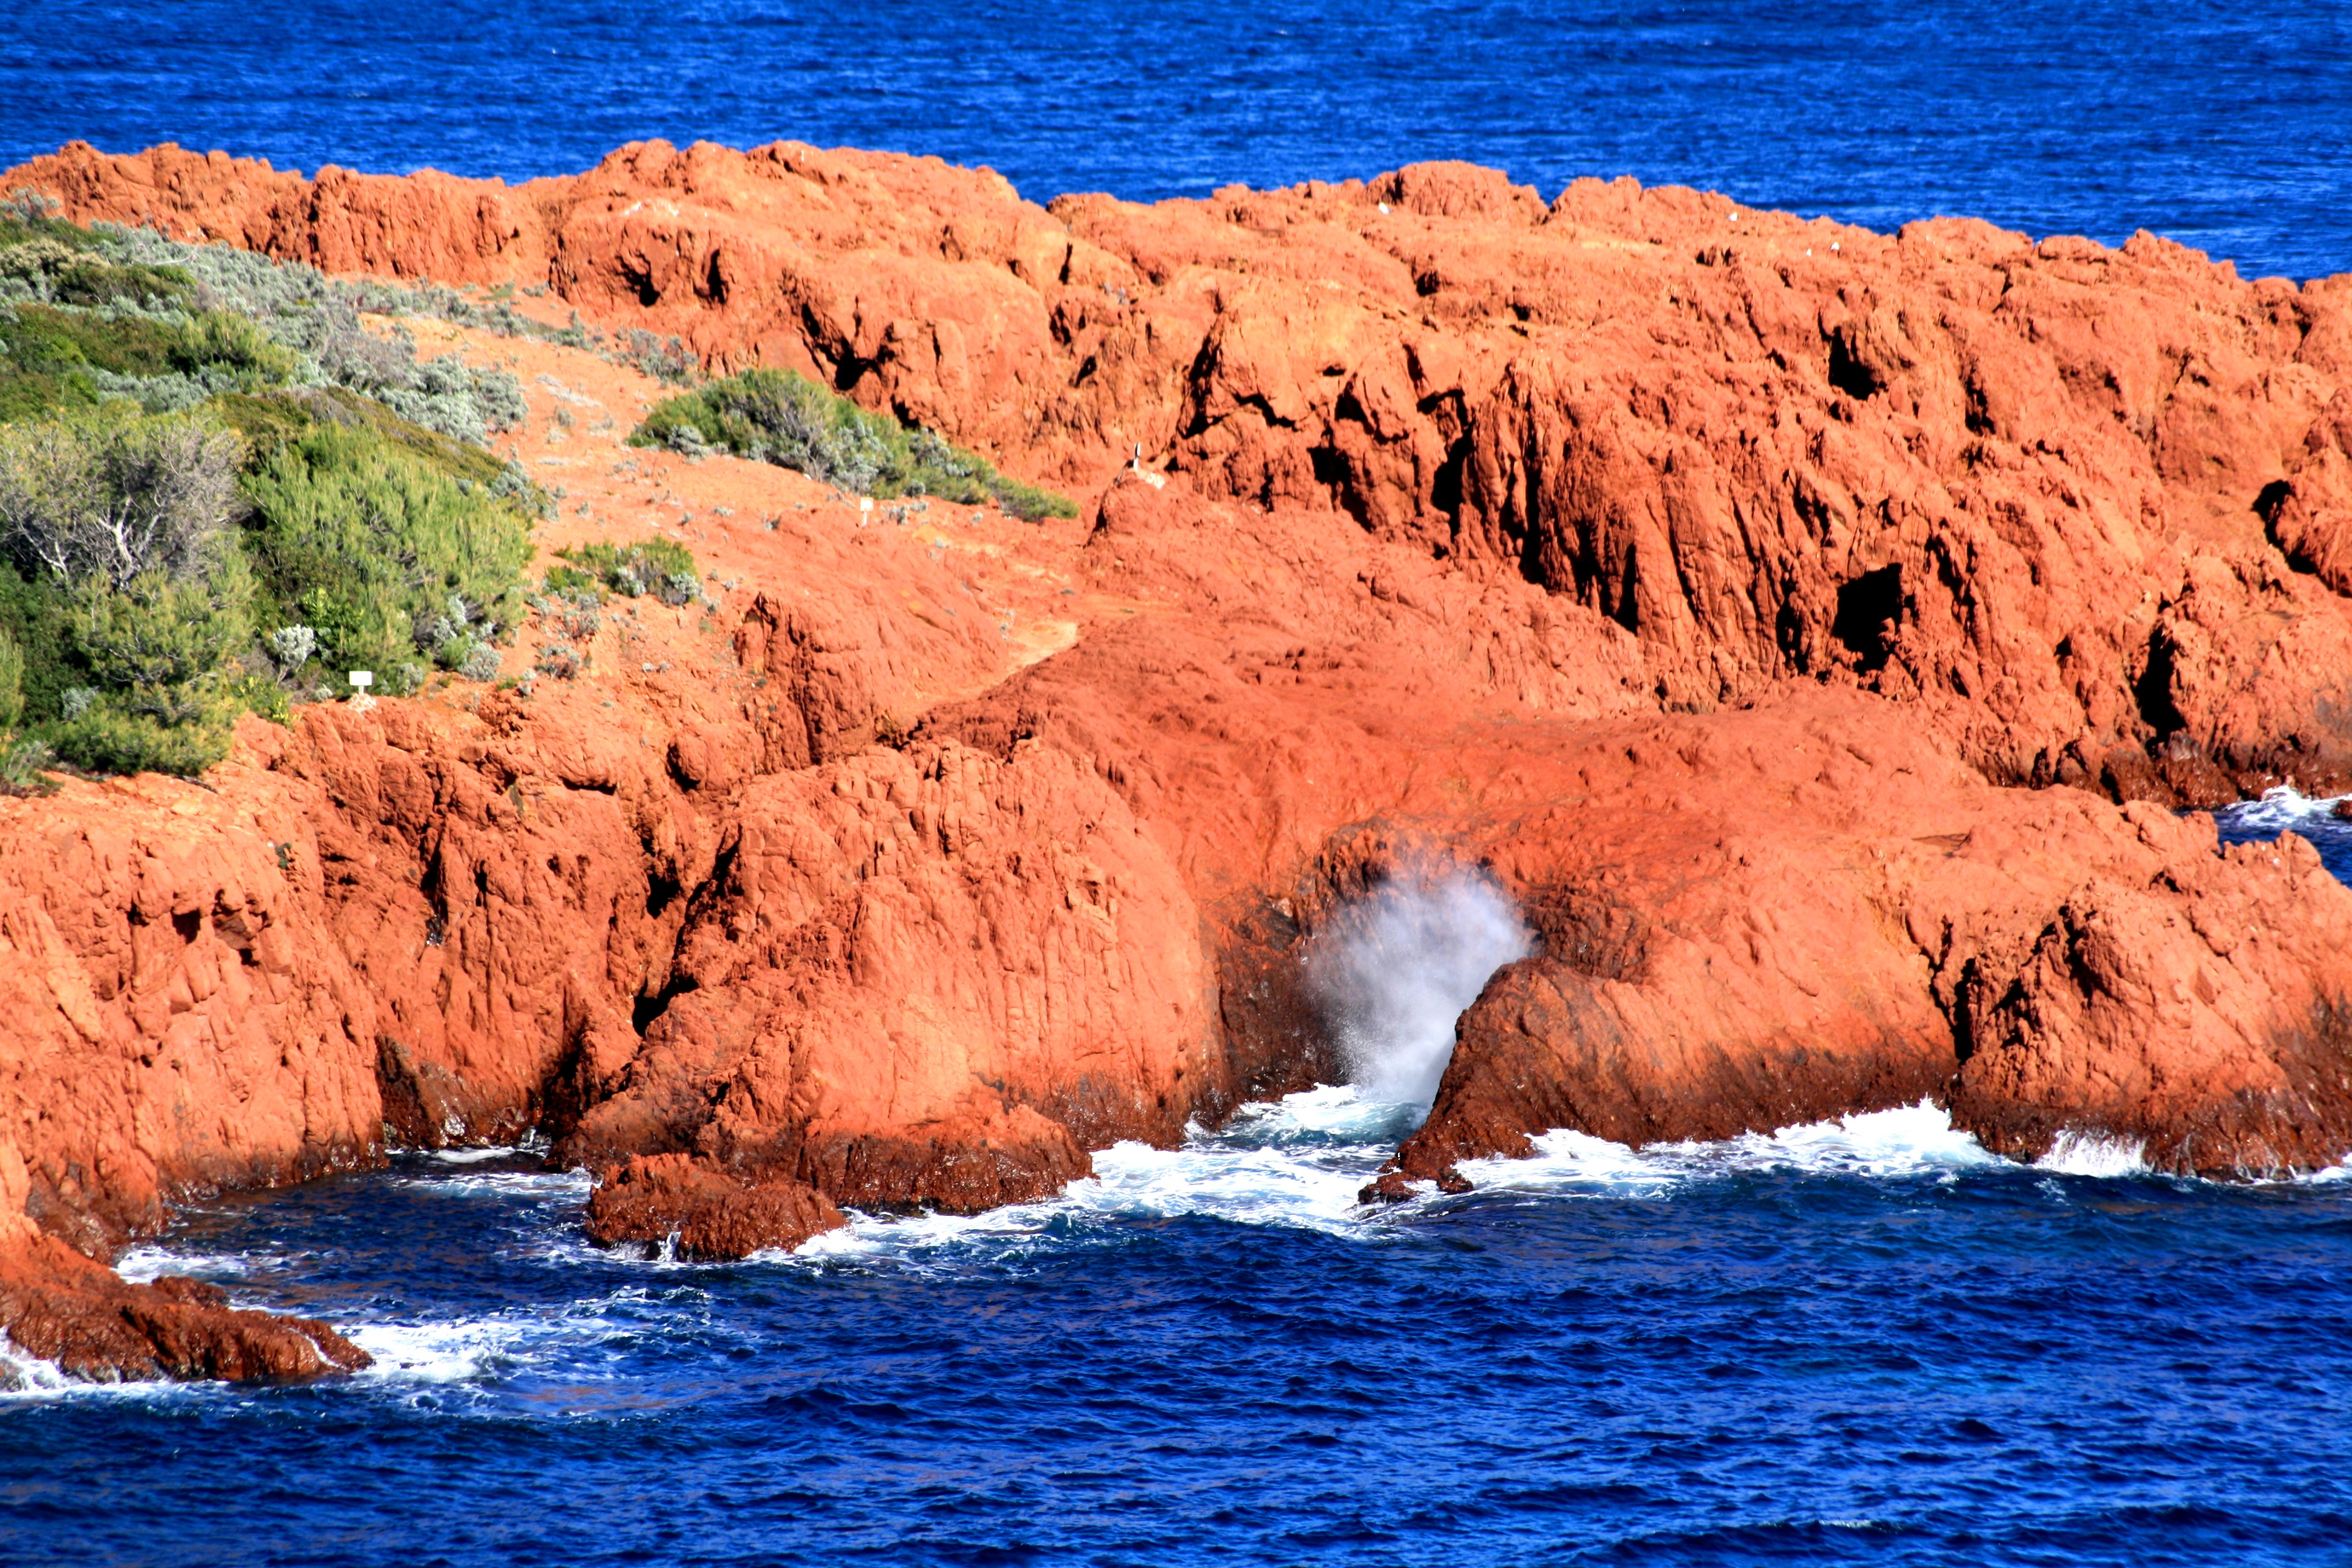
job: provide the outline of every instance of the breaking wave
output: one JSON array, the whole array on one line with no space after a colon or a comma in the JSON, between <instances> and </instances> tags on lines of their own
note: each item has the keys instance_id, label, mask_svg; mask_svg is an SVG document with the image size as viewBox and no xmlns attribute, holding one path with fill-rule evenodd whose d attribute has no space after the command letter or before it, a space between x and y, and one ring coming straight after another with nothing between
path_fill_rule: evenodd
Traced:
<instances>
[{"instance_id":1,"label":"breaking wave","mask_svg":"<svg viewBox=\"0 0 2352 1568\"><path fill-rule=\"evenodd\" d=\"M2097 1178L2116 1178L2146 1174L2148 1169L2145 1158L2145 1140L2070 1129L2060 1133L2048 1152L2035 1163L2035 1168L2061 1173Z\"/></svg>"},{"instance_id":2,"label":"breaking wave","mask_svg":"<svg viewBox=\"0 0 2352 1568\"><path fill-rule=\"evenodd\" d=\"M2267 842L2290 830L2311 842L2328 868L2340 879L2352 883L2352 822L2335 814L2350 796L2310 798L2287 786L2270 789L2261 799L2221 806L2212 813L2223 843Z\"/></svg>"}]
</instances>

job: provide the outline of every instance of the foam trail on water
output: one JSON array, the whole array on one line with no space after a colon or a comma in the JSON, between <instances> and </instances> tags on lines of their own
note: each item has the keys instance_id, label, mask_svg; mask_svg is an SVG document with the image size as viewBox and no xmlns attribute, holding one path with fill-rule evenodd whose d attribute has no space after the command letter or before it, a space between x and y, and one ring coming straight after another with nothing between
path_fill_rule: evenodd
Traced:
<instances>
[{"instance_id":1,"label":"foam trail on water","mask_svg":"<svg viewBox=\"0 0 2352 1568\"><path fill-rule=\"evenodd\" d=\"M1497 969L1528 954L1531 938L1504 889L1485 872L1449 864L1406 867L1367 897L1339 910L1318 935L1306 967L1309 985L1333 1026L1351 1082L1371 1100L1428 1109L1453 1051L1456 1022Z\"/></svg>"}]
</instances>

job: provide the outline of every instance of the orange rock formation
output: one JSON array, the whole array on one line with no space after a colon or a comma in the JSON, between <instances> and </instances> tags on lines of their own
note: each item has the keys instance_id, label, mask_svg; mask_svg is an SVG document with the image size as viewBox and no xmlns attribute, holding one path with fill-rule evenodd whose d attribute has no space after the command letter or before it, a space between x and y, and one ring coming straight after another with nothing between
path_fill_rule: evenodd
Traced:
<instances>
[{"instance_id":1,"label":"orange rock formation","mask_svg":"<svg viewBox=\"0 0 2352 1568\"><path fill-rule=\"evenodd\" d=\"M2145 234L2119 251L1938 220L1887 237L1685 192L1580 181L1553 203L1467 166L1144 207L1084 195L1034 207L991 174L871 153L649 144L529 185L289 172L167 148L116 159L79 145L11 173L82 218L145 222L337 269L546 288L596 325L679 333L711 364L786 363L1087 498L1083 523L1029 526L939 506L873 519L781 469L615 448L655 387L583 353L454 331L453 350L516 363L533 405L519 447L572 492L546 542L681 531L714 575L710 607L626 612L599 632L589 674L524 700L468 688L261 726L205 787L144 780L0 805L0 992L13 1005L0 1157L8 1330L70 1310L143 1335L110 1365L211 1372L287 1363L172 1354L95 1264L72 1293L38 1258L101 1257L184 1196L374 1162L385 1144L505 1142L535 1126L602 1173L591 1233L733 1257L837 1223L839 1205L979 1207L1052 1191L1116 1138L1160 1141L1333 1068L1299 963L1328 910L1411 853L1481 860L1517 896L1541 940L1467 1012L1433 1113L1381 1185L1390 1194L1557 1125L1632 1141L1722 1134L1934 1096L1995 1149L2032 1157L2070 1131L2138 1139L2160 1166L2229 1173L2329 1163L2352 1148L2352 900L2298 840L2221 854L2195 806L2283 780L2319 792L2352 775L2352 279L2253 283ZM292 1326L322 1367L340 1343Z\"/></svg>"}]
</instances>

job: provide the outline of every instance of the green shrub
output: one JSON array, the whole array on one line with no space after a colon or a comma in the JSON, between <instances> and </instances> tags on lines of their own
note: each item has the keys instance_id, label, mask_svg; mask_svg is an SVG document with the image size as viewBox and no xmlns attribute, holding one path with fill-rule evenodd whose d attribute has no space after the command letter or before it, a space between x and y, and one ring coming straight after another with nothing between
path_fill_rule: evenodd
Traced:
<instances>
[{"instance_id":1,"label":"green shrub","mask_svg":"<svg viewBox=\"0 0 2352 1568\"><path fill-rule=\"evenodd\" d=\"M37 740L0 738L0 789L9 793L48 793L56 787L42 776L58 760L50 747Z\"/></svg>"},{"instance_id":2,"label":"green shrub","mask_svg":"<svg viewBox=\"0 0 2352 1568\"><path fill-rule=\"evenodd\" d=\"M565 564L550 569L545 583L551 593L567 594L591 589L633 596L654 594L670 605L683 604L698 594L700 579L692 552L674 542L657 539L625 547L601 542L569 548L557 552ZM682 581L686 585L682 593L677 585Z\"/></svg>"},{"instance_id":3,"label":"green shrub","mask_svg":"<svg viewBox=\"0 0 2352 1568\"><path fill-rule=\"evenodd\" d=\"M264 626L306 626L316 634L319 659L330 671L373 668L386 684L401 664L419 657L446 665L462 664L476 641L493 639L518 619L521 577L532 553L529 521L514 507L436 470L373 431L320 423L262 459L245 483L255 511L247 536L264 587Z\"/></svg>"},{"instance_id":4,"label":"green shrub","mask_svg":"<svg viewBox=\"0 0 2352 1568\"><path fill-rule=\"evenodd\" d=\"M21 654L21 721L29 728L59 716L66 690L90 684L93 678L83 665L74 640L70 592L45 577L26 578L0 562L0 631L11 638Z\"/></svg>"},{"instance_id":5,"label":"green shrub","mask_svg":"<svg viewBox=\"0 0 2352 1568\"><path fill-rule=\"evenodd\" d=\"M249 391L283 382L299 369L297 356L245 317L210 309L180 318L99 312L26 303L0 310L0 416L17 418L123 396L156 413L184 408L226 391Z\"/></svg>"},{"instance_id":6,"label":"green shrub","mask_svg":"<svg viewBox=\"0 0 2352 1568\"><path fill-rule=\"evenodd\" d=\"M194 721L171 724L129 710L117 700L106 696L88 705L74 717L46 728L43 739L58 758L91 773L159 773L194 777L225 758L230 744L235 708L225 699L215 701Z\"/></svg>"},{"instance_id":7,"label":"green shrub","mask_svg":"<svg viewBox=\"0 0 2352 1568\"><path fill-rule=\"evenodd\" d=\"M155 412L184 408L222 394L299 380L345 388L390 405L410 422L476 445L524 416L520 383L505 368L467 366L453 355L419 363L414 340L395 322L388 334L362 327L362 311L481 316L449 291L331 279L303 264L283 264L226 246L182 244L149 229L81 228L56 218L36 202L0 203L0 420L125 396ZM509 309L491 327L520 321Z\"/></svg>"},{"instance_id":8,"label":"green shrub","mask_svg":"<svg viewBox=\"0 0 2352 1568\"><path fill-rule=\"evenodd\" d=\"M0 203L0 788L37 787L37 770L57 757L93 772L199 772L226 754L237 711L288 718L290 683L356 667L375 668L379 695L416 690L436 661L493 676L519 611L531 517L551 511L551 499L520 467L482 449L484 436L522 416L520 384L506 370L474 370L452 356L421 363L407 331L362 329L361 311L438 310L456 296L340 280L221 247L184 247L151 231L77 227L53 216L54 205L28 197Z\"/></svg>"},{"instance_id":9,"label":"green shrub","mask_svg":"<svg viewBox=\"0 0 2352 1568\"><path fill-rule=\"evenodd\" d=\"M243 435L257 461L266 459L318 426L330 425L364 430L393 443L428 467L466 484L488 487L495 492L516 489L518 466L502 460L479 446L470 445L405 418L383 403L345 388L304 386L271 389L253 395L227 394L215 398L211 405L222 420ZM518 501L528 510L545 504L544 492L532 488L536 500Z\"/></svg>"},{"instance_id":10,"label":"green shrub","mask_svg":"<svg viewBox=\"0 0 2352 1568\"><path fill-rule=\"evenodd\" d=\"M868 412L790 370L755 368L663 401L628 439L633 446L667 447L692 454L713 449L796 469L854 492L878 496L929 495L964 504L995 502L1024 520L1077 514L1068 498L1006 478L980 456L951 445L932 432Z\"/></svg>"},{"instance_id":11,"label":"green shrub","mask_svg":"<svg viewBox=\"0 0 2352 1568\"><path fill-rule=\"evenodd\" d=\"M190 293L190 280L175 268L120 265L93 251L90 245L70 245L56 235L30 236L0 250L0 297L11 296L46 303L89 307L120 305L153 309L180 301Z\"/></svg>"},{"instance_id":12,"label":"green shrub","mask_svg":"<svg viewBox=\"0 0 2352 1568\"><path fill-rule=\"evenodd\" d=\"M285 263L225 245L194 245L172 240L151 229L100 231L101 242L119 246L125 262L173 270L191 278L197 301L251 319L275 342L295 352L307 367L300 378L344 388L393 407L403 418L460 441L482 444L489 433L520 423L525 410L519 380L499 367L468 367L454 355L419 362L414 340L395 321L388 335L362 326L361 313L437 315L458 321L478 315L450 291L332 279L302 263Z\"/></svg>"},{"instance_id":13,"label":"green shrub","mask_svg":"<svg viewBox=\"0 0 2352 1568\"><path fill-rule=\"evenodd\" d=\"M148 571L184 574L207 558L223 525L242 510L236 478L241 454L236 438L209 419L182 416L142 417L117 405L60 417L0 427L0 548L26 575L45 574L60 584L74 584L96 576L116 589Z\"/></svg>"},{"instance_id":14,"label":"green shrub","mask_svg":"<svg viewBox=\"0 0 2352 1568\"><path fill-rule=\"evenodd\" d=\"M25 663L22 648L5 629L0 629L0 736L11 735L22 718L24 708L22 689Z\"/></svg>"},{"instance_id":15,"label":"green shrub","mask_svg":"<svg viewBox=\"0 0 2352 1568\"><path fill-rule=\"evenodd\" d=\"M221 674L230 658L250 642L253 584L242 552L227 542L197 572L180 574L152 569L114 588L99 576L77 585L73 593L74 639L88 669L126 711L173 726L198 721L217 704Z\"/></svg>"}]
</instances>

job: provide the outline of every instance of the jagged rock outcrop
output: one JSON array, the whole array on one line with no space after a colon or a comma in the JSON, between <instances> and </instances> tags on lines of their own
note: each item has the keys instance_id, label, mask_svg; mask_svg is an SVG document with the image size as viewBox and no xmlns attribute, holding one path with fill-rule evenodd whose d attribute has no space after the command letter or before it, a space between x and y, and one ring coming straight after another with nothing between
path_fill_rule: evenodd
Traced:
<instances>
[{"instance_id":1,"label":"jagged rock outcrop","mask_svg":"<svg viewBox=\"0 0 2352 1568\"><path fill-rule=\"evenodd\" d=\"M1441 559L1517 573L1626 626L1642 644L1657 700L1678 708L1738 702L1790 676L1854 685L1913 702L1993 776L2207 803L2271 777L2322 787L2352 782L2342 567L2343 401L2352 372L2352 279L2250 282L2150 235L2117 249L1939 219L1890 236L1750 209L1696 192L1579 180L1549 206L1491 171L1429 164L1360 182L1141 206L1088 195L1034 206L988 171L783 142L748 153L650 142L622 149L588 174L526 184L290 173L169 149L115 159L78 144L11 176L60 195L71 216L148 221L332 267L465 281L540 281L597 321L680 333L712 363L781 362L1065 482L1098 483L1134 446L1189 476L1201 494L1337 513Z\"/></svg>"},{"instance_id":2,"label":"jagged rock outcrop","mask_svg":"<svg viewBox=\"0 0 2352 1568\"><path fill-rule=\"evenodd\" d=\"M1160 1141L1333 1067L1301 962L1330 910L1410 853L1480 861L1519 899L1539 942L1469 1009L1430 1121L1401 1152L1389 1193L1561 1125L1631 1141L1714 1136L1936 1096L1993 1148L2031 1158L2068 1134L2136 1139L2159 1166L2222 1173L2315 1166L2352 1149L2352 900L2297 843L2220 854L2208 822L2168 811L2288 778L2314 791L2352 780L2352 279L2252 283L2146 235L2119 250L1940 220L1887 237L1683 192L1580 181L1549 205L1493 172L1435 164L1359 183L1140 206L1086 195L1033 206L992 174L878 154L646 145L530 185L289 172L169 149L118 159L79 146L12 173L83 217L146 221L341 269L546 286L600 327L679 333L713 364L785 363L1082 493L1079 524L866 515L772 468L618 454L541 393L622 410L657 390L577 351L506 341L538 375L524 447L575 489L549 545L657 522L728 564L709 605L609 616L585 675L525 699L472 689L247 727L239 759L200 787L143 781L0 804L0 994L28 1025L7 1043L8 1122L27 1173L19 1242L102 1256L181 1196L382 1159L383 1143L502 1142L534 1126L601 1173L591 1234L718 1258L795 1243L856 1205L987 1206L1054 1191L1116 1138ZM152 1348L125 1371L262 1365Z\"/></svg>"},{"instance_id":3,"label":"jagged rock outcrop","mask_svg":"<svg viewBox=\"0 0 2352 1568\"><path fill-rule=\"evenodd\" d=\"M669 1250L683 1260L734 1261L765 1249L788 1249L845 1223L837 1206L803 1183L774 1178L746 1184L682 1152L632 1157L610 1170L589 1201L586 1233L601 1246L635 1243Z\"/></svg>"}]
</instances>

